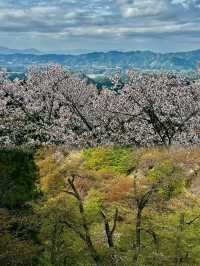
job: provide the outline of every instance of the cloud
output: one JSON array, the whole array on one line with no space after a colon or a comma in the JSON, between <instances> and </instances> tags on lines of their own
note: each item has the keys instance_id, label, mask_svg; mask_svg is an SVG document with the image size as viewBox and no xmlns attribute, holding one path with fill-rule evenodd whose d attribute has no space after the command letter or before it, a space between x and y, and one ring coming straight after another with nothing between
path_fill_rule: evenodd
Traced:
<instances>
[{"instance_id":1,"label":"cloud","mask_svg":"<svg viewBox=\"0 0 200 266\"><path fill-rule=\"evenodd\" d=\"M119 0L118 3L120 7L122 14L125 17L131 17L150 16L154 16L159 14L163 12L167 9L166 1L160 0L146 0L124 1Z\"/></svg>"},{"instance_id":2,"label":"cloud","mask_svg":"<svg viewBox=\"0 0 200 266\"><path fill-rule=\"evenodd\" d=\"M191 5L199 7L200 5L200 1L198 0L172 0L172 4L177 4L177 5L179 4L183 6L183 7L187 9L191 6L193 6Z\"/></svg>"},{"instance_id":3,"label":"cloud","mask_svg":"<svg viewBox=\"0 0 200 266\"><path fill-rule=\"evenodd\" d=\"M36 46L37 48L54 46L58 47L68 45L89 46L96 47L111 47L114 42L123 48L129 45L130 49L134 49L134 45L138 43L142 44L148 49L149 43L154 43L156 50L160 45L160 49L168 49L167 45L173 45L172 41L176 36L180 36L186 41L188 36L188 47L193 37L195 38L195 46L199 37L200 44L200 26L199 10L200 0L80 0L0 0L0 32L1 36L0 45L8 43L9 44L12 39L19 43L21 37L22 48L31 36L35 36L31 40L32 46ZM164 40L168 40L165 47L156 42L159 38Z\"/></svg>"}]
</instances>

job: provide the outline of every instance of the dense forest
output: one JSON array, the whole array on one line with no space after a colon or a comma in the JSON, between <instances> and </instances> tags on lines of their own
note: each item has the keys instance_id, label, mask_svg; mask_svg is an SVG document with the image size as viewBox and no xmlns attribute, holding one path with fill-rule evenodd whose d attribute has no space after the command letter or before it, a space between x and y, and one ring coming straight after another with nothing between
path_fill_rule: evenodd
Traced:
<instances>
[{"instance_id":1,"label":"dense forest","mask_svg":"<svg viewBox=\"0 0 200 266\"><path fill-rule=\"evenodd\" d=\"M99 88L74 74L68 73L58 64L30 68L23 80L18 79L10 80L4 72L0 72L0 265L17 266L123 266L135 265L142 266L200 265L200 149L198 145L200 141L200 82L181 75L140 73L130 70L124 80L118 73L110 79L112 86Z\"/></svg>"},{"instance_id":2,"label":"dense forest","mask_svg":"<svg viewBox=\"0 0 200 266\"><path fill-rule=\"evenodd\" d=\"M62 147L51 147L42 147L36 150L18 149L1 150L0 157L0 173L1 177L0 188L0 221L1 225L0 236L0 265L73 265L77 266L110 265L200 265L199 245L200 237L200 199L199 195L200 187L199 179L200 175L200 148L144 148L100 147L69 151Z\"/></svg>"}]
</instances>

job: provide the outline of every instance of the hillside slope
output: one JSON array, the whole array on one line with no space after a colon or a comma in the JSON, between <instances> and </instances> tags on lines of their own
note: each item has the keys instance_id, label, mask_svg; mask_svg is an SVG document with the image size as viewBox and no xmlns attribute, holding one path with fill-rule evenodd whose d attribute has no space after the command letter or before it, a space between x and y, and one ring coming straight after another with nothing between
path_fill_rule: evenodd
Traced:
<instances>
[{"instance_id":1,"label":"hillside slope","mask_svg":"<svg viewBox=\"0 0 200 266\"><path fill-rule=\"evenodd\" d=\"M168 53L164 54L147 51L142 51L124 52L114 51L103 53L105 52L98 52L86 54L77 55L47 54L34 54L30 52L29 54L18 53L14 54L0 54L0 67L6 67L12 69L24 69L33 64L45 64L51 62L57 63L65 66L71 69L79 70L98 69L102 71L112 69L124 69L135 68L145 70L161 70L188 71L195 71L198 61L200 61L200 49L195 51L174 53Z\"/></svg>"}]
</instances>

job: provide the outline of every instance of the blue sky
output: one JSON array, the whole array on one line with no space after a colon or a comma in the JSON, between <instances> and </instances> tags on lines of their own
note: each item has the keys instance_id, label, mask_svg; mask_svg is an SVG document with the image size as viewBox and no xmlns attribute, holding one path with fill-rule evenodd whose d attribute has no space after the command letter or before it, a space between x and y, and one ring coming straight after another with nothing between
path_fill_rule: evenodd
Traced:
<instances>
[{"instance_id":1,"label":"blue sky","mask_svg":"<svg viewBox=\"0 0 200 266\"><path fill-rule=\"evenodd\" d=\"M0 46L4 46L12 48L36 48L45 51L68 51L76 49L81 50L99 51L116 50L150 50L162 52L191 50L200 48L200 0L0 0Z\"/></svg>"}]
</instances>

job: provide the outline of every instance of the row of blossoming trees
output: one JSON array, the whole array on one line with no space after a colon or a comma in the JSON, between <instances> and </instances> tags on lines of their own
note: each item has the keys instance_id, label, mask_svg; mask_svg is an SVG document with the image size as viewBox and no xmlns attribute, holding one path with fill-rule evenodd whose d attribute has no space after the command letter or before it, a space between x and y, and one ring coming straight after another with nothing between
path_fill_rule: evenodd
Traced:
<instances>
[{"instance_id":1,"label":"row of blossoming trees","mask_svg":"<svg viewBox=\"0 0 200 266\"><path fill-rule=\"evenodd\" d=\"M200 81L193 81L183 76L171 74L143 74L132 71L128 72L126 81L122 82L119 75L115 75L112 79L113 85L111 89L104 88L100 90L94 86L72 74L68 73L59 65L46 65L48 66L33 67L28 71L25 80L9 80L5 73L0 73L0 145L20 145L24 143L63 144L74 146L94 146L99 144L148 145L195 144L200 143Z\"/></svg>"}]
</instances>

